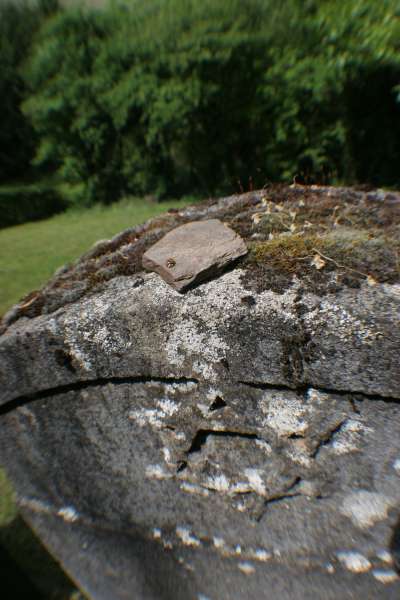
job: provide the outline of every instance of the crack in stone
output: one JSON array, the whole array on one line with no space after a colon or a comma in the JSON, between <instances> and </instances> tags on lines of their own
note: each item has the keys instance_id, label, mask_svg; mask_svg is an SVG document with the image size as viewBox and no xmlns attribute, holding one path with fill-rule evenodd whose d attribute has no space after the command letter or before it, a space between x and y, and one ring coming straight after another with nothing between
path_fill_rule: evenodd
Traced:
<instances>
[{"instance_id":1,"label":"crack in stone","mask_svg":"<svg viewBox=\"0 0 400 600\"><path fill-rule=\"evenodd\" d=\"M281 384L275 384L267 382L254 382L241 380L237 380L236 383L256 389L265 390L281 390L294 391L305 396L311 389L323 394L333 394L344 397L349 396L359 400L377 400L390 403L400 403L400 398L388 396L384 396L377 394L369 394L365 392L356 390L343 390L331 388L317 387L309 383L299 386L292 386ZM353 399L349 399L353 406ZM353 408L354 412L360 412Z\"/></svg>"},{"instance_id":2,"label":"crack in stone","mask_svg":"<svg viewBox=\"0 0 400 600\"><path fill-rule=\"evenodd\" d=\"M399 575L400 573L400 516L393 528L392 535L390 542L390 550L393 560L395 569Z\"/></svg>"},{"instance_id":3,"label":"crack in stone","mask_svg":"<svg viewBox=\"0 0 400 600\"><path fill-rule=\"evenodd\" d=\"M183 377L179 378L169 377L143 376L137 376L135 377L121 377L99 378L91 380L76 382L42 390L13 399L0 406L0 416L7 414L20 407L24 406L30 402L56 396L73 391L77 391L108 384L118 385L129 384L136 384L159 383L168 385L181 384L199 384L199 380L195 378L187 378Z\"/></svg>"},{"instance_id":4,"label":"crack in stone","mask_svg":"<svg viewBox=\"0 0 400 600\"><path fill-rule=\"evenodd\" d=\"M211 435L218 437L229 437L233 438L238 437L246 439L262 440L256 433L250 432L246 432L226 430L199 429L193 438L191 445L188 451L187 450L187 455L197 452L200 452L202 448L207 441L208 437Z\"/></svg>"},{"instance_id":5,"label":"crack in stone","mask_svg":"<svg viewBox=\"0 0 400 600\"><path fill-rule=\"evenodd\" d=\"M97 386L106 385L110 383L114 385L130 384L163 383L167 385L180 384L188 384L192 383L197 385L207 382L191 377L175 377L139 376L127 377L107 377L84 381L75 382L42 390L15 398L4 403L0 408L0 417L11 412L16 409L33 401L56 396L72 391L78 391ZM320 393L333 394L344 397L348 396L352 396L353 398L347 398L352 405L354 412L360 412L354 408L354 398L360 401L367 400L378 400L390 403L400 403L400 398L382 396L378 394L368 394L362 391L350 390L341 390L328 388L318 387L308 384L293 387L283 384L276 384L268 382L257 382L238 380L234 383L256 389L265 390L278 390L294 391L305 396L310 390L314 390ZM213 410L212 405L209 409Z\"/></svg>"},{"instance_id":6,"label":"crack in stone","mask_svg":"<svg viewBox=\"0 0 400 600\"><path fill-rule=\"evenodd\" d=\"M259 513L255 516L255 520L260 523L267 510L270 505L299 496L304 495L301 491L296 491L299 487L302 481L302 479L299 475L292 484L285 490L281 492L275 494L269 498L265 500Z\"/></svg>"},{"instance_id":7,"label":"crack in stone","mask_svg":"<svg viewBox=\"0 0 400 600\"><path fill-rule=\"evenodd\" d=\"M345 418L335 427L326 433L319 441L315 449L310 455L311 458L317 459L318 455L322 448L328 445L332 441L334 437L342 428L348 420L348 418Z\"/></svg>"}]
</instances>

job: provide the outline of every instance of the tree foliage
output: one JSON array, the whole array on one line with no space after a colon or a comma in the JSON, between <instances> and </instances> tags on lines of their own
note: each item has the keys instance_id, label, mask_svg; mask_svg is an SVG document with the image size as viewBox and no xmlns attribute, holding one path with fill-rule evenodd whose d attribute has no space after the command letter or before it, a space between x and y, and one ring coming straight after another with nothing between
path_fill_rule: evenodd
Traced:
<instances>
[{"instance_id":1,"label":"tree foliage","mask_svg":"<svg viewBox=\"0 0 400 600\"><path fill-rule=\"evenodd\" d=\"M15 178L21 178L29 168L30 161L34 150L35 136L32 128L21 112L20 105L25 96L25 87L19 71L20 65L26 58L29 52L32 39L35 31L46 17L58 7L56 1L48 0L42 0L34 6L22 0L18 2L10 2L0 3L0 181L5 181Z\"/></svg>"},{"instance_id":2,"label":"tree foliage","mask_svg":"<svg viewBox=\"0 0 400 600\"><path fill-rule=\"evenodd\" d=\"M339 4L333 0L286 0L280 4L272 0L181 0L137 0L128 4L112 3L103 10L65 10L44 23L36 39L33 53L23 71L30 93L23 106L39 139L35 163L56 165L61 176L88 200L110 201L124 193L154 193L160 196L191 192L206 194L236 190L238 179L246 186L250 176L258 186L269 180L290 180L297 171L309 172L319 179L350 182L364 181L381 185L399 185L400 123L399 85L400 81L399 23L396 0L351 0Z\"/></svg>"}]
</instances>

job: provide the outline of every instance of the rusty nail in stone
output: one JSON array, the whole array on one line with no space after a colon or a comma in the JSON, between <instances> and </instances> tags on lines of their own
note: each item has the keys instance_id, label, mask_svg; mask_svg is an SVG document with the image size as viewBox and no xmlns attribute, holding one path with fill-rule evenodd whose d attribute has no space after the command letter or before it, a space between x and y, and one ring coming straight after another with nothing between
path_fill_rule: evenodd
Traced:
<instances>
[{"instance_id":1,"label":"rusty nail in stone","mask_svg":"<svg viewBox=\"0 0 400 600\"><path fill-rule=\"evenodd\" d=\"M176 261L172 258L168 258L166 262L166 266L169 268L173 268L176 264Z\"/></svg>"}]
</instances>

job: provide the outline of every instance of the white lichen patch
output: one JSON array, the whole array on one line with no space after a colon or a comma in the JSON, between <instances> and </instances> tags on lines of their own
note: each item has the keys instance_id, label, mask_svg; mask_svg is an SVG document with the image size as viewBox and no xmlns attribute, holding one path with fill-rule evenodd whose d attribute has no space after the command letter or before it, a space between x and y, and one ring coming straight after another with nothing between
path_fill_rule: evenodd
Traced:
<instances>
[{"instance_id":1,"label":"white lichen patch","mask_svg":"<svg viewBox=\"0 0 400 600\"><path fill-rule=\"evenodd\" d=\"M23 507L32 510L33 512L40 513L50 514L55 511L50 505L40 500L33 498L22 497L18 497L18 504Z\"/></svg>"},{"instance_id":2,"label":"white lichen patch","mask_svg":"<svg viewBox=\"0 0 400 600\"><path fill-rule=\"evenodd\" d=\"M367 322L356 316L349 310L338 304L326 297L322 300L317 308L305 314L304 318L304 322L308 327L310 334L314 336L327 330L334 332L339 339L344 341L355 340L359 343L370 345L377 339L381 337L382 333L374 328L374 325Z\"/></svg>"},{"instance_id":3,"label":"white lichen patch","mask_svg":"<svg viewBox=\"0 0 400 600\"><path fill-rule=\"evenodd\" d=\"M273 557L272 553L263 548L246 548L239 544L233 545L229 545L222 537L214 536L212 541L215 549L219 554L225 558L241 557L242 562L253 561L266 562L272 559Z\"/></svg>"},{"instance_id":4,"label":"white lichen patch","mask_svg":"<svg viewBox=\"0 0 400 600\"><path fill-rule=\"evenodd\" d=\"M193 362L193 373L208 379L214 380L216 375L213 365L225 357L226 352L229 348L227 344L216 332L216 323L224 320L222 311L217 308L216 312L212 311L208 305L200 298L194 295L186 298L186 302L181 307L181 315L176 320L176 324L166 344L166 351L169 364L174 366L181 367L186 356L198 356ZM209 326L209 331L201 331L199 327L199 320L203 320Z\"/></svg>"},{"instance_id":5,"label":"white lichen patch","mask_svg":"<svg viewBox=\"0 0 400 600\"><path fill-rule=\"evenodd\" d=\"M77 521L79 517L79 515L75 508L71 506L66 506L68 507L63 507L57 511L57 515L61 517L64 521L72 523L73 522Z\"/></svg>"},{"instance_id":6,"label":"white lichen patch","mask_svg":"<svg viewBox=\"0 0 400 600\"><path fill-rule=\"evenodd\" d=\"M45 326L48 330L53 336L57 336L59 333L59 328L58 321L54 318L49 318L47 321Z\"/></svg>"},{"instance_id":7,"label":"white lichen patch","mask_svg":"<svg viewBox=\"0 0 400 600\"><path fill-rule=\"evenodd\" d=\"M208 476L205 480L204 485L208 488L219 492L226 493L230 491L231 487L231 483L229 479L223 474L219 474L214 476Z\"/></svg>"},{"instance_id":8,"label":"white lichen patch","mask_svg":"<svg viewBox=\"0 0 400 600\"><path fill-rule=\"evenodd\" d=\"M209 387L206 393L206 397L209 403L210 403L214 402L215 398L224 396L223 395L223 393L220 389L213 387Z\"/></svg>"},{"instance_id":9,"label":"white lichen patch","mask_svg":"<svg viewBox=\"0 0 400 600\"><path fill-rule=\"evenodd\" d=\"M167 398L165 398L158 401L157 405L165 416L171 416L178 412L179 408L179 405L175 402Z\"/></svg>"},{"instance_id":10,"label":"white lichen patch","mask_svg":"<svg viewBox=\"0 0 400 600\"><path fill-rule=\"evenodd\" d=\"M384 584L389 584L395 582L399 580L399 576L398 575L394 570L390 569L374 569L372 572L373 577L381 583Z\"/></svg>"},{"instance_id":11,"label":"white lichen patch","mask_svg":"<svg viewBox=\"0 0 400 600\"><path fill-rule=\"evenodd\" d=\"M365 556L358 552L352 551L342 551L337 553L337 557L340 563L347 569L352 572L357 573L363 573L369 571L371 567L371 563Z\"/></svg>"},{"instance_id":12,"label":"white lichen patch","mask_svg":"<svg viewBox=\"0 0 400 600\"><path fill-rule=\"evenodd\" d=\"M355 419L350 419L344 423L340 430L336 434L331 444L331 447L334 452L339 455L345 454L351 452L358 451L362 442L364 434L368 433L372 431L371 427L366 427L363 423Z\"/></svg>"},{"instance_id":13,"label":"white lichen patch","mask_svg":"<svg viewBox=\"0 0 400 600\"><path fill-rule=\"evenodd\" d=\"M204 418L209 418L213 416L212 413L210 415L209 405L202 403L197 403L197 407L199 411Z\"/></svg>"},{"instance_id":14,"label":"white lichen patch","mask_svg":"<svg viewBox=\"0 0 400 600\"><path fill-rule=\"evenodd\" d=\"M267 442L263 440L257 439L255 441L256 446L260 448L267 454L272 454L273 451L271 445Z\"/></svg>"},{"instance_id":15,"label":"white lichen patch","mask_svg":"<svg viewBox=\"0 0 400 600\"><path fill-rule=\"evenodd\" d=\"M154 528L152 534L153 532L153 538L156 539L161 539L162 535L162 533L161 529L157 528Z\"/></svg>"},{"instance_id":16,"label":"white lichen patch","mask_svg":"<svg viewBox=\"0 0 400 600\"><path fill-rule=\"evenodd\" d=\"M91 332L91 341L96 344L98 351L107 355L125 352L131 347L132 341L123 336L115 329L111 330L103 324L103 325L93 329Z\"/></svg>"},{"instance_id":17,"label":"white lichen patch","mask_svg":"<svg viewBox=\"0 0 400 600\"><path fill-rule=\"evenodd\" d=\"M262 478L262 473L259 469L249 468L245 469L244 473L248 480L252 490L260 495L266 495L265 485Z\"/></svg>"},{"instance_id":18,"label":"white lichen patch","mask_svg":"<svg viewBox=\"0 0 400 600\"><path fill-rule=\"evenodd\" d=\"M190 529L184 527L178 526L176 529L176 534L177 536L183 543L185 545L196 547L200 546L200 540L194 536L190 530Z\"/></svg>"},{"instance_id":19,"label":"white lichen patch","mask_svg":"<svg viewBox=\"0 0 400 600\"><path fill-rule=\"evenodd\" d=\"M306 396L307 399L314 404L319 405L330 401L330 394L326 392L323 392L314 388L310 387L307 391Z\"/></svg>"},{"instance_id":20,"label":"white lichen patch","mask_svg":"<svg viewBox=\"0 0 400 600\"><path fill-rule=\"evenodd\" d=\"M166 465L170 465L174 464L172 460L171 462L171 453L169 449L170 448L164 447L162 448L162 452L165 462L168 464Z\"/></svg>"},{"instance_id":21,"label":"white lichen patch","mask_svg":"<svg viewBox=\"0 0 400 600\"><path fill-rule=\"evenodd\" d=\"M184 482L180 485L180 489L185 492L198 495L205 497L209 496L210 493L208 489L202 487L196 484L188 482Z\"/></svg>"},{"instance_id":22,"label":"white lichen patch","mask_svg":"<svg viewBox=\"0 0 400 600\"><path fill-rule=\"evenodd\" d=\"M84 330L76 327L76 316L74 315L69 316L67 312L67 315L62 323L63 332L58 332L57 336L61 335L64 339L64 343L68 348L68 352L73 361L77 364L81 366L82 370L89 372L93 370L93 363L88 353L83 350L82 346L84 345L85 339L82 335ZM85 323L89 323L89 310L82 309L80 315L84 319ZM48 323L50 331L59 329L55 319L51 319Z\"/></svg>"},{"instance_id":23,"label":"white lichen patch","mask_svg":"<svg viewBox=\"0 0 400 600\"><path fill-rule=\"evenodd\" d=\"M248 308L241 299L249 294L242 282L242 277L247 274L244 269L237 268L204 283L202 287L205 295L196 290L188 291L185 295L179 294L157 276L152 274L144 277L145 285L136 294L135 303L146 303L147 310L156 314L159 306L168 306L169 319L174 326L160 332L162 346L163 362L168 365L172 377L175 373L189 372L194 376L217 384L221 377L221 361L228 358L231 349L231 342L226 336L232 326L232 315L250 316ZM295 286L281 295L268 290L258 295L257 303L252 308L252 316L256 319L278 314L280 322L294 323L297 319L293 306L296 291ZM270 351L268 339L259 343L268 355ZM259 368L262 368L262 358L259 358Z\"/></svg>"},{"instance_id":24,"label":"white lichen patch","mask_svg":"<svg viewBox=\"0 0 400 600\"><path fill-rule=\"evenodd\" d=\"M79 518L79 514L74 507L70 506L60 507L62 508L57 509L49 504L45 503L44 501L33 498L18 497L18 501L19 505L32 511L36 513L49 514L56 515L60 517L65 521L70 523L74 522Z\"/></svg>"},{"instance_id":25,"label":"white lichen patch","mask_svg":"<svg viewBox=\"0 0 400 600\"><path fill-rule=\"evenodd\" d=\"M220 372L215 367L221 360L226 358L229 349L229 343L220 332L229 329L232 315L242 312L246 314L248 310L241 301L242 296L249 294L240 281L245 272L241 269L235 269L209 281L205 285L207 296L206 302L203 296L193 293L186 294L183 302L174 302L174 326L165 346L167 360L170 365L179 369L189 360L194 375L210 381L217 382L220 377ZM260 295L260 302L255 305L253 315L264 314L268 306L268 313L273 308L282 313L282 318L294 318L289 316L288 306L293 303L293 293L290 299L288 294L278 295L270 291ZM164 304L165 288L156 280L148 282L151 287L154 302ZM167 303L171 303L171 297L168 292ZM266 299L261 298L265 295Z\"/></svg>"},{"instance_id":26,"label":"white lichen patch","mask_svg":"<svg viewBox=\"0 0 400 600\"><path fill-rule=\"evenodd\" d=\"M149 426L159 429L163 427L163 420L166 415L162 410L142 408L137 409L129 412L129 419L136 422L140 427Z\"/></svg>"},{"instance_id":27,"label":"white lichen patch","mask_svg":"<svg viewBox=\"0 0 400 600\"><path fill-rule=\"evenodd\" d=\"M239 500L234 504L234 508L240 512L245 512L247 511L247 507L245 503L243 501Z\"/></svg>"},{"instance_id":28,"label":"white lichen patch","mask_svg":"<svg viewBox=\"0 0 400 600\"><path fill-rule=\"evenodd\" d=\"M254 550L249 550L248 555L249 553L249 557L253 559L258 561L263 562L269 561L272 557L272 554L266 550L262 548L258 548Z\"/></svg>"},{"instance_id":29,"label":"white lichen patch","mask_svg":"<svg viewBox=\"0 0 400 600\"><path fill-rule=\"evenodd\" d=\"M179 409L179 404L167 398L163 398L157 402L157 408L138 408L129 412L129 419L136 422L140 427L149 426L158 429L162 429L164 419L173 416Z\"/></svg>"},{"instance_id":30,"label":"white lichen patch","mask_svg":"<svg viewBox=\"0 0 400 600\"><path fill-rule=\"evenodd\" d=\"M331 563L327 563L325 566L326 570L329 574L331 574L335 573L335 569L333 565Z\"/></svg>"},{"instance_id":31,"label":"white lichen patch","mask_svg":"<svg viewBox=\"0 0 400 600\"><path fill-rule=\"evenodd\" d=\"M307 445L306 440L299 438L301 439L297 439L289 440L286 449L286 453L289 458L294 462L305 467L310 467L312 463L312 459L310 450Z\"/></svg>"},{"instance_id":32,"label":"white lichen patch","mask_svg":"<svg viewBox=\"0 0 400 600\"><path fill-rule=\"evenodd\" d=\"M205 363L200 360L194 360L192 364L193 373L198 376L205 380L212 381L216 381L219 376L214 366L214 360L209 363Z\"/></svg>"},{"instance_id":33,"label":"white lichen patch","mask_svg":"<svg viewBox=\"0 0 400 600\"><path fill-rule=\"evenodd\" d=\"M275 394L267 393L261 400L260 407L265 416L263 420L263 425L273 428L279 437L286 437L292 434L296 434L300 435L305 433L308 427L307 419L308 407L304 403L302 399L291 392Z\"/></svg>"},{"instance_id":34,"label":"white lichen patch","mask_svg":"<svg viewBox=\"0 0 400 600\"><path fill-rule=\"evenodd\" d=\"M189 393L193 392L194 389L197 388L198 384L196 382L192 381L189 381L185 382L176 382L169 384L168 390L168 394L172 396L174 396L177 392L181 394ZM175 376L172 373L171 376Z\"/></svg>"},{"instance_id":35,"label":"white lichen patch","mask_svg":"<svg viewBox=\"0 0 400 600\"><path fill-rule=\"evenodd\" d=\"M155 465L149 465L146 467L145 474L147 478L152 479L161 480L168 479L173 477L173 474L165 470L163 466L158 464L153 464Z\"/></svg>"},{"instance_id":36,"label":"white lichen patch","mask_svg":"<svg viewBox=\"0 0 400 600\"><path fill-rule=\"evenodd\" d=\"M383 549L377 552L376 553L376 557L381 561L387 564L393 564L393 558L390 552L386 550Z\"/></svg>"},{"instance_id":37,"label":"white lichen patch","mask_svg":"<svg viewBox=\"0 0 400 600\"><path fill-rule=\"evenodd\" d=\"M400 473L400 458L397 458L393 463L393 467L399 475Z\"/></svg>"},{"instance_id":38,"label":"white lichen patch","mask_svg":"<svg viewBox=\"0 0 400 600\"><path fill-rule=\"evenodd\" d=\"M84 371L91 372L93 369L93 364L88 354L84 352L81 348L79 344L75 339L74 330L73 324L71 327L65 329L65 335L64 339L67 346L69 350L69 354L75 363L79 364Z\"/></svg>"},{"instance_id":39,"label":"white lichen patch","mask_svg":"<svg viewBox=\"0 0 400 600\"><path fill-rule=\"evenodd\" d=\"M391 499L379 493L362 490L348 495L344 498L341 510L344 515L350 518L356 527L365 528L373 526L377 522L384 520L386 518L388 510L393 503Z\"/></svg>"},{"instance_id":40,"label":"white lichen patch","mask_svg":"<svg viewBox=\"0 0 400 600\"><path fill-rule=\"evenodd\" d=\"M76 313L67 313L63 320L59 323L63 329L64 342L68 346L70 354L75 362L79 363L84 370L91 371L95 369L92 358L100 354L107 356L126 353L132 345L134 341L110 324L110 306L107 293L95 296L82 302L80 307L79 318L79 327L77 327L77 320Z\"/></svg>"},{"instance_id":41,"label":"white lichen patch","mask_svg":"<svg viewBox=\"0 0 400 600\"><path fill-rule=\"evenodd\" d=\"M238 564L238 569L242 572L247 575L251 575L251 574L255 573L255 568L251 563L247 562L241 562L239 563Z\"/></svg>"}]
</instances>

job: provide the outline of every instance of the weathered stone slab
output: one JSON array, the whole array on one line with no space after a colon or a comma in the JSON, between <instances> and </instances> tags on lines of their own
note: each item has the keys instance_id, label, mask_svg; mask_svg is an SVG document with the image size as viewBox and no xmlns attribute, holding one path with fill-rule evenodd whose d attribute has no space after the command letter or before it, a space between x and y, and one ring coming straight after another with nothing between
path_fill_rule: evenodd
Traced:
<instances>
[{"instance_id":1,"label":"weathered stone slab","mask_svg":"<svg viewBox=\"0 0 400 600\"><path fill-rule=\"evenodd\" d=\"M23 516L91 600L138 598L145 600L249 600L309 600L399 599L400 595L400 368L400 272L398 268L400 193L333 188L274 187L172 212L99 244L10 311L0 326L0 459L13 482ZM244 238L250 252L239 266L182 295L171 290L157 274L142 272L142 254L179 226L212 217L228 224Z\"/></svg>"},{"instance_id":2,"label":"weathered stone slab","mask_svg":"<svg viewBox=\"0 0 400 600\"><path fill-rule=\"evenodd\" d=\"M157 272L166 282L179 291L183 291L190 286L203 280L211 278L239 257L245 255L248 251L244 240L231 229L217 219L202 221L195 221L176 228L168 233L144 254L142 264L146 269Z\"/></svg>"}]
</instances>

